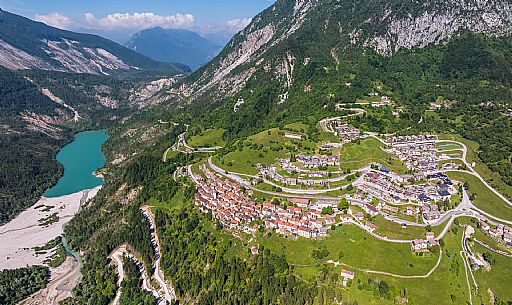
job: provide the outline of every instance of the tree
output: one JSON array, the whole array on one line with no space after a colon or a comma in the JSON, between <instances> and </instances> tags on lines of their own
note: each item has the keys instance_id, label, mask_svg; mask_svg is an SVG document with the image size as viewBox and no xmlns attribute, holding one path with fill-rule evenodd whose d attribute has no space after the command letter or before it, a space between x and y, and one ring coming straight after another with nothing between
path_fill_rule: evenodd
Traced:
<instances>
[{"instance_id":1,"label":"tree","mask_svg":"<svg viewBox=\"0 0 512 305\"><path fill-rule=\"evenodd\" d=\"M324 215L333 215L334 213L333 207L329 206L327 207L323 207L322 210L321 214Z\"/></svg>"},{"instance_id":2,"label":"tree","mask_svg":"<svg viewBox=\"0 0 512 305\"><path fill-rule=\"evenodd\" d=\"M347 199L346 198L342 198L339 203L337 207L338 207L338 210L343 211L349 208L350 205Z\"/></svg>"},{"instance_id":3,"label":"tree","mask_svg":"<svg viewBox=\"0 0 512 305\"><path fill-rule=\"evenodd\" d=\"M486 253L482 253L484 254L482 255L485 260L490 264L494 266L496 264L496 260L494 256L491 252L484 252Z\"/></svg>"},{"instance_id":4,"label":"tree","mask_svg":"<svg viewBox=\"0 0 512 305\"><path fill-rule=\"evenodd\" d=\"M291 154L290 158L290 162L296 162L297 161L296 158L295 154Z\"/></svg>"},{"instance_id":5,"label":"tree","mask_svg":"<svg viewBox=\"0 0 512 305\"><path fill-rule=\"evenodd\" d=\"M390 293L390 288L386 281L380 281L378 287L380 296L388 298Z\"/></svg>"},{"instance_id":6,"label":"tree","mask_svg":"<svg viewBox=\"0 0 512 305\"><path fill-rule=\"evenodd\" d=\"M468 181L465 181L463 185L464 190L468 191L469 189L469 185Z\"/></svg>"}]
</instances>

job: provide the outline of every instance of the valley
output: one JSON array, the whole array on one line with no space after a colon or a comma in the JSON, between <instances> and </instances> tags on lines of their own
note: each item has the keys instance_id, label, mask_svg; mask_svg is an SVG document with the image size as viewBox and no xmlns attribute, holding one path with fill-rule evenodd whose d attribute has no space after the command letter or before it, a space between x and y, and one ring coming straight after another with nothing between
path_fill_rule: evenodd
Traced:
<instances>
[{"instance_id":1,"label":"valley","mask_svg":"<svg viewBox=\"0 0 512 305\"><path fill-rule=\"evenodd\" d=\"M94 9L81 20L55 14L36 16L40 22L0 10L0 220L0 304L119 305L221 304L226 305L397 305L508 305L512 303L512 143L512 5L506 0L421 1L277 0L265 4L266 9L245 19L235 12L249 4L236 3L220 15L233 14L237 19L206 25L198 12L164 16L163 3L155 13L114 13L101 17ZM123 45L95 35L81 34L72 30L85 23L96 28L82 30L115 36L114 27L131 40ZM206 38L219 26L236 33L222 50ZM218 9L204 4L203 13L211 17ZM69 28L49 26L56 17ZM154 8L155 3L131 4ZM164 6L183 7L181 2Z\"/></svg>"}]
</instances>

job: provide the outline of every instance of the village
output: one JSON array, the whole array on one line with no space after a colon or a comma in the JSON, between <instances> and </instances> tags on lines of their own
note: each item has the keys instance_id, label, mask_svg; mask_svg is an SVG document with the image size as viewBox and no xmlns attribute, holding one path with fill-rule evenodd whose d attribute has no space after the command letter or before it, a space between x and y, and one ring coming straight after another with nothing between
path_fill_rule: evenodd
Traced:
<instances>
[{"instance_id":1,"label":"village","mask_svg":"<svg viewBox=\"0 0 512 305\"><path fill-rule=\"evenodd\" d=\"M354 227L377 240L406 245L412 255L429 259L442 257L444 236L450 231L457 217L466 216L477 218L480 230L505 247L511 247L512 231L508 226L496 223L476 208L468 197L464 182L451 175L449 171L470 172L475 165L466 162L466 146L460 142L440 139L434 135L420 135L398 136L362 132L342 118L321 120L320 126L324 132L330 133L336 137L312 143L302 127L290 127L262 132L254 143L258 143L259 162L254 157L244 165L239 162L245 158L245 150L241 149L232 157L223 159L212 157L194 166L177 170L177 176L191 176L197 187L194 202L198 209L213 219L215 224L248 240L257 240L263 236L281 238L302 242L308 239L328 241L339 238L340 226ZM490 268L480 253L472 252L470 245L481 242L469 234L465 236L462 244L467 254L468 268L475 270L481 267ZM346 265L341 268L339 285L350 286L359 270ZM286 151L268 158L266 150L279 143ZM252 245L249 253L258 254L258 245ZM507 251L492 249L504 255L509 255ZM347 157L346 147L351 147ZM239 164L231 169L232 163ZM337 261L327 260L335 265ZM309 143L301 147L300 143Z\"/></svg>"},{"instance_id":2,"label":"village","mask_svg":"<svg viewBox=\"0 0 512 305\"><path fill-rule=\"evenodd\" d=\"M204 164L201 169L205 177L199 179L198 191L195 198L195 203L203 213L211 212L213 217L226 227L243 231L249 234L255 233L262 225L267 229L275 230L279 234L309 238L325 237L328 233L324 226L334 224L334 217L327 215L321 216L322 209L308 208L309 200L296 199L290 201L290 205L286 207L280 206L269 202L257 203L247 193L246 195L239 185L226 179L222 179L219 175L211 171Z\"/></svg>"},{"instance_id":3,"label":"village","mask_svg":"<svg viewBox=\"0 0 512 305\"><path fill-rule=\"evenodd\" d=\"M502 224L492 227L486 222L484 221L480 221L478 225L479 228L487 235L491 237L498 242L504 244L507 248L512 248L512 228Z\"/></svg>"}]
</instances>

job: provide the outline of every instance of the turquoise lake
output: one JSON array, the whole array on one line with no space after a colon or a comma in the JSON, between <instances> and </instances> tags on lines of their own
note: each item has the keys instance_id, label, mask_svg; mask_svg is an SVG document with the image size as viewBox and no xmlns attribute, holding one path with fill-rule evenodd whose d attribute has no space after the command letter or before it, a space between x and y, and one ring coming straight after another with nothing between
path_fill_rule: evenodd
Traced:
<instances>
[{"instance_id":1,"label":"turquoise lake","mask_svg":"<svg viewBox=\"0 0 512 305\"><path fill-rule=\"evenodd\" d=\"M90 131L80 133L76 135L74 141L62 148L57 155L57 160L64 166L64 173L55 186L45 192L44 196L51 198L76 193L83 190L94 188L103 184L103 179L94 176L93 172L105 165L105 158L101 150L101 145L108 140L107 134L103 131Z\"/></svg>"}]
</instances>

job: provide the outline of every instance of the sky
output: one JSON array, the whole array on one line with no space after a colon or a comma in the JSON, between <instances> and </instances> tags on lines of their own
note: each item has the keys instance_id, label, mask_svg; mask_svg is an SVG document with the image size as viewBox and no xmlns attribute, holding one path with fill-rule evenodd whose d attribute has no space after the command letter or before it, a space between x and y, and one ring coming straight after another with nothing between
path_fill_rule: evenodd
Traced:
<instances>
[{"instance_id":1,"label":"sky","mask_svg":"<svg viewBox=\"0 0 512 305\"><path fill-rule=\"evenodd\" d=\"M204 35L216 33L231 35L237 32L247 25L254 16L264 9L273 4L274 0L0 0L0 8L62 29L79 30L98 33L115 40L127 39L132 34L143 29L159 26L166 28L180 28L193 30Z\"/></svg>"}]
</instances>

